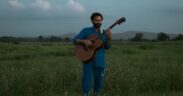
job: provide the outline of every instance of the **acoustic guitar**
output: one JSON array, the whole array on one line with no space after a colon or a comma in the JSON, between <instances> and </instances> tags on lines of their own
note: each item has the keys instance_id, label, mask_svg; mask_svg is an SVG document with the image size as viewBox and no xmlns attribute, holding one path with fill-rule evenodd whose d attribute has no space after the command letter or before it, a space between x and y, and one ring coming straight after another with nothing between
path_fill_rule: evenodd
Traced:
<instances>
[{"instance_id":1,"label":"acoustic guitar","mask_svg":"<svg viewBox=\"0 0 183 96\"><path fill-rule=\"evenodd\" d=\"M94 56L97 50L97 49L101 48L103 44L102 45L101 35L103 34L98 35L100 36L92 35L88 38L86 39L89 40L93 43L91 46L86 46L83 44L75 44L75 56L81 61L85 62L89 62ZM126 18L124 17L122 17L116 21L109 27L107 28L110 29L111 29L118 24L118 25L126 21Z\"/></svg>"}]
</instances>

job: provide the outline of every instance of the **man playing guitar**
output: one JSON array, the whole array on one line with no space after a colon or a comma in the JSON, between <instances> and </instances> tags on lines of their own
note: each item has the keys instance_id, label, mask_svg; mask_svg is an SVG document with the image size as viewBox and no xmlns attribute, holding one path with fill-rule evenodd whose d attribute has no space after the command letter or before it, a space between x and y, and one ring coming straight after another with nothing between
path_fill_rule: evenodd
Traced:
<instances>
[{"instance_id":1,"label":"man playing guitar","mask_svg":"<svg viewBox=\"0 0 183 96\"><path fill-rule=\"evenodd\" d=\"M85 62L83 60L83 71L82 86L82 90L83 96L91 96L91 86L93 78L94 80L94 96L99 96L99 94L102 88L103 84L104 75L105 63L105 50L110 48L111 46L111 29L103 30L100 29L102 24L103 18L102 14L98 12L96 12L92 14L90 19L93 25L92 27L88 27L81 30L79 34L74 37L73 40L74 44L81 44L85 46L92 46L93 44L93 42L92 41L87 39L88 38L92 35L94 35L99 36L102 43L102 46L96 50L95 54L94 55L89 61Z\"/></svg>"}]
</instances>

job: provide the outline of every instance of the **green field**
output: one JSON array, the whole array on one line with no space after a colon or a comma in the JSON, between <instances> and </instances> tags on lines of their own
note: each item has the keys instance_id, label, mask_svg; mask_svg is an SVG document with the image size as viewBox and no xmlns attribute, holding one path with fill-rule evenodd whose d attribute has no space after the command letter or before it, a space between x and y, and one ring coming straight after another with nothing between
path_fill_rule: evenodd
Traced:
<instances>
[{"instance_id":1,"label":"green field","mask_svg":"<svg viewBox=\"0 0 183 96\"><path fill-rule=\"evenodd\" d=\"M73 50L74 46L72 44L55 42L41 42L43 43L35 42L21 42L20 44L0 43L0 96L81 96L81 90L82 66L81 62L77 60L74 56ZM183 41L170 42L172 41L168 41L166 42L113 42L112 48L108 50L106 56L107 62L107 66L105 74L105 85L103 89L102 96L183 96Z\"/></svg>"}]
</instances>

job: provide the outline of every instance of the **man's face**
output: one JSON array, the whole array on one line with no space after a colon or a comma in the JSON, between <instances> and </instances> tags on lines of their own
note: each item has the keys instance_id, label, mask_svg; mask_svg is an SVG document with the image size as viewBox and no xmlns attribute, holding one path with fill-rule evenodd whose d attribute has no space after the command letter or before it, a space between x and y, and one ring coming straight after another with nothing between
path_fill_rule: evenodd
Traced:
<instances>
[{"instance_id":1,"label":"man's face","mask_svg":"<svg viewBox=\"0 0 183 96\"><path fill-rule=\"evenodd\" d=\"M102 17L101 16L97 16L92 20L93 26L97 29L99 29L101 27L102 23Z\"/></svg>"}]
</instances>

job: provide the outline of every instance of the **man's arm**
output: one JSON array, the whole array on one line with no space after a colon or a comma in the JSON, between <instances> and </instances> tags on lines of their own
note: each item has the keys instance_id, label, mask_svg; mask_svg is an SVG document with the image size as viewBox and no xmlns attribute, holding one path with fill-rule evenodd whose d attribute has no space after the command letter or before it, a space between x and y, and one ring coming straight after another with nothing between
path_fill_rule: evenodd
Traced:
<instances>
[{"instance_id":1,"label":"man's arm","mask_svg":"<svg viewBox=\"0 0 183 96\"><path fill-rule=\"evenodd\" d=\"M111 35L111 29L107 29L106 32L107 40L106 49L108 49L111 45L112 36Z\"/></svg>"},{"instance_id":2,"label":"man's arm","mask_svg":"<svg viewBox=\"0 0 183 96\"><path fill-rule=\"evenodd\" d=\"M79 34L76 35L73 39L73 43L76 44L84 44L83 39L84 41L85 35L85 29L82 29Z\"/></svg>"}]
</instances>

